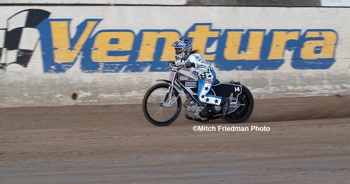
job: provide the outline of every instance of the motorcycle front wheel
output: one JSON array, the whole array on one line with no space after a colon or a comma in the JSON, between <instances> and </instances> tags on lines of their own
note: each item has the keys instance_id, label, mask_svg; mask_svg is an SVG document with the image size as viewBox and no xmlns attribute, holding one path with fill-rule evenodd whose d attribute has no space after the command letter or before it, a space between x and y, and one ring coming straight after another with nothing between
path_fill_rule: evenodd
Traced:
<instances>
[{"instance_id":1,"label":"motorcycle front wheel","mask_svg":"<svg viewBox=\"0 0 350 184\"><path fill-rule=\"evenodd\" d=\"M153 86L145 93L142 104L143 113L147 120L154 125L159 126L165 126L169 125L175 121L179 115L181 111L182 103L180 97L175 100L175 98L180 94L174 87L171 95L171 99L175 102L172 104L170 103L169 98L169 94L168 90L170 85L166 83L160 83Z\"/></svg>"}]
</instances>

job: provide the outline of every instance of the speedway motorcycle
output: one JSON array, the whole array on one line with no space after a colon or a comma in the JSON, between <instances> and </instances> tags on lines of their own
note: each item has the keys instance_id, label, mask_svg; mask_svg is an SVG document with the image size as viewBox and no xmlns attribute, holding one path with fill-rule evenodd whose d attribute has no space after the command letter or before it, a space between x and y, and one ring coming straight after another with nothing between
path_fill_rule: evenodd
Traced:
<instances>
[{"instance_id":1,"label":"speedway motorcycle","mask_svg":"<svg viewBox=\"0 0 350 184\"><path fill-rule=\"evenodd\" d=\"M185 117L190 120L201 121L208 121L221 118L231 123L241 123L247 120L252 114L254 106L254 100L250 90L239 82L230 81L222 83L217 79L211 90L208 94L211 94L223 97L229 97L230 103L226 115L222 116L222 110L221 106L215 106L206 104L199 101L197 96L198 86L197 80L194 79L180 72L181 67L175 66L174 62L169 62L169 67L171 71L169 80L163 79L159 79L160 83L154 85L145 93L142 104L143 112L147 120L154 125L159 126L165 126L169 125L175 121L181 112L182 105L186 108ZM186 100L183 105L181 97L183 93L186 97Z\"/></svg>"}]
</instances>

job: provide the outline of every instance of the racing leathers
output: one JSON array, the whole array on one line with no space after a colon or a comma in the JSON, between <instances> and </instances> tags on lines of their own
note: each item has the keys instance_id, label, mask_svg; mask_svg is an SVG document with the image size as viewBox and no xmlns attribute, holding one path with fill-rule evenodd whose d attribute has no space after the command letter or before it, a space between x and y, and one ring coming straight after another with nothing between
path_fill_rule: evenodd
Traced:
<instances>
[{"instance_id":1,"label":"racing leathers","mask_svg":"<svg viewBox=\"0 0 350 184\"><path fill-rule=\"evenodd\" d=\"M196 52L189 55L186 59L181 59L174 62L178 66L182 66L188 71L192 73L198 80L198 93L197 93L199 101L207 104L216 105L221 105L222 98L220 96L216 96L208 93L210 91L216 80L216 74L212 67L205 60L200 54Z\"/></svg>"}]
</instances>

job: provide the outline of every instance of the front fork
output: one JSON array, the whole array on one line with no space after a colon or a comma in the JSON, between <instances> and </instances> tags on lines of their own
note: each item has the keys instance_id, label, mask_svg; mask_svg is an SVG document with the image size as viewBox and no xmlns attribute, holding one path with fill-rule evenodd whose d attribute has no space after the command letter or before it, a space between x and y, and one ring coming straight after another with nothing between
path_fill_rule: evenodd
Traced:
<instances>
[{"instance_id":1,"label":"front fork","mask_svg":"<svg viewBox=\"0 0 350 184\"><path fill-rule=\"evenodd\" d=\"M181 95L181 90L179 93L176 97L173 98L173 95L172 95L174 91L174 85L175 73L177 72L172 72L169 79L169 83L168 92L166 94L164 98L164 102L160 105L163 106L168 107L173 105Z\"/></svg>"},{"instance_id":2,"label":"front fork","mask_svg":"<svg viewBox=\"0 0 350 184\"><path fill-rule=\"evenodd\" d=\"M178 92L180 93L176 96L171 95L169 94L173 94L174 88L173 90L174 86L172 85L170 85L168 89L168 91L165 96L164 98L164 102L160 105L162 106L169 107L173 105L181 95L181 92Z\"/></svg>"}]
</instances>

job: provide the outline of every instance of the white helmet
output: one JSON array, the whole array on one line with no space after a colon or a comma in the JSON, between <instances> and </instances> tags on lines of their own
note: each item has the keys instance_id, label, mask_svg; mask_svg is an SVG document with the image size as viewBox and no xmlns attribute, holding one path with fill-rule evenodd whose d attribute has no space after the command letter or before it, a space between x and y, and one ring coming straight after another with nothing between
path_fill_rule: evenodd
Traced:
<instances>
[{"instance_id":1,"label":"white helmet","mask_svg":"<svg viewBox=\"0 0 350 184\"><path fill-rule=\"evenodd\" d=\"M172 44L175 48L175 56L176 60L178 60L183 59L183 58L188 56L192 50L191 44L189 40L187 39L181 39L177 41Z\"/></svg>"}]
</instances>

